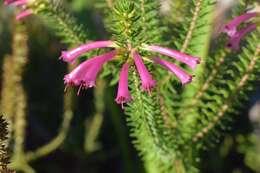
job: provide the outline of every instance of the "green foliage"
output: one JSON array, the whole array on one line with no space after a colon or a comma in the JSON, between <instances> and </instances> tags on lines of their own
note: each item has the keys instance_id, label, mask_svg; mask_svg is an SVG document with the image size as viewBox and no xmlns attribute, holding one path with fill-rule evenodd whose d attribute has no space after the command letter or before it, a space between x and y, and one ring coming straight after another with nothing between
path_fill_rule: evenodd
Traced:
<instances>
[{"instance_id":1,"label":"green foliage","mask_svg":"<svg viewBox=\"0 0 260 173\"><path fill-rule=\"evenodd\" d=\"M114 39L118 42L121 47L127 48L131 45L135 46L138 45L138 37L140 30L141 29L139 25L136 25L137 21L139 17L137 12L135 9L134 3L133 3L129 1L124 1L124 2L116 4L115 8L113 9L114 25L110 27L112 28L112 32L115 33Z\"/></svg>"},{"instance_id":2,"label":"green foliage","mask_svg":"<svg viewBox=\"0 0 260 173\"><path fill-rule=\"evenodd\" d=\"M111 30L114 35L113 39L117 41L121 47L128 48L130 44L133 49L145 43L149 44L151 43L155 44L161 43L162 28L159 22L159 18L155 18L159 15L158 14L155 9L158 9L159 5L158 2L149 0L138 0L134 1L118 1L115 5L112 15L109 20L112 21L107 21ZM146 33L149 32L149 34Z\"/></svg>"},{"instance_id":3,"label":"green foliage","mask_svg":"<svg viewBox=\"0 0 260 173\"><path fill-rule=\"evenodd\" d=\"M190 127L193 132L193 142L201 142L203 141L209 143L213 136L213 140L219 136L219 130L226 130L228 126L222 123L230 120L232 116L227 116L231 113L235 113L238 109L242 107L241 101L247 98L247 93L252 90L254 85L252 82L256 81L259 73L259 46L258 41L259 37L259 32L255 32L252 36L248 38L248 46L243 49L243 53L237 57L235 56L231 57L221 65L218 70L219 71L214 78L214 81L211 82L208 87L204 92L200 99L196 105L196 112L189 113L194 117L198 117L197 118ZM206 102L208 104L203 104Z\"/></svg>"},{"instance_id":4,"label":"green foliage","mask_svg":"<svg viewBox=\"0 0 260 173\"><path fill-rule=\"evenodd\" d=\"M57 2L50 0L40 0L38 1L34 1L31 5L32 10L33 9L34 13L39 14L45 18L49 26L54 29L55 33L61 38L63 42L68 44L71 45L78 45L84 43L88 40L87 36L87 32L83 29L82 25L77 24L76 20L66 11Z\"/></svg>"},{"instance_id":5,"label":"green foliage","mask_svg":"<svg viewBox=\"0 0 260 173\"><path fill-rule=\"evenodd\" d=\"M238 147L239 152L244 154L245 156L244 161L245 159L245 164L247 165L253 170L258 173L259 171L260 173L260 157L259 155L260 149L259 145L260 143L258 134L256 133L257 134L253 134L246 136L239 135L237 138L238 144L239 144Z\"/></svg>"}]
</instances>

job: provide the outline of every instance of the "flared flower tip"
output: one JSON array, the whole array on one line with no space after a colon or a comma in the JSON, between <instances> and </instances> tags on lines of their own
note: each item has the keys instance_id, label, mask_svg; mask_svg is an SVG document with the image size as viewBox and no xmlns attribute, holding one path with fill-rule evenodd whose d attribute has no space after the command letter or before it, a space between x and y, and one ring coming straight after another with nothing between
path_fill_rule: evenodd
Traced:
<instances>
[{"instance_id":1,"label":"flared flower tip","mask_svg":"<svg viewBox=\"0 0 260 173\"><path fill-rule=\"evenodd\" d=\"M225 33L230 37L234 36L237 31L237 29L235 28L231 28L227 25L225 25L223 31L221 32Z\"/></svg>"},{"instance_id":2,"label":"flared flower tip","mask_svg":"<svg viewBox=\"0 0 260 173\"><path fill-rule=\"evenodd\" d=\"M259 14L255 12L251 12L253 13L245 13L241 15L236 17L224 26L223 31L225 33L229 36L231 37L235 35L237 31L237 27L242 23L255 17Z\"/></svg>"},{"instance_id":3,"label":"flared flower tip","mask_svg":"<svg viewBox=\"0 0 260 173\"><path fill-rule=\"evenodd\" d=\"M256 29L257 27L257 25L255 24L251 24L244 28L239 31L237 31L235 35L230 38L229 41L226 46L231 49L235 51L238 51L240 48L240 42L242 38L243 37L248 33Z\"/></svg>"},{"instance_id":4,"label":"flared flower tip","mask_svg":"<svg viewBox=\"0 0 260 173\"><path fill-rule=\"evenodd\" d=\"M126 96L127 95L123 96L122 95L120 96L118 95L115 100L117 104L121 104L122 109L124 109L124 104L129 102L133 99L132 98L130 95Z\"/></svg>"},{"instance_id":5,"label":"flared flower tip","mask_svg":"<svg viewBox=\"0 0 260 173\"><path fill-rule=\"evenodd\" d=\"M76 58L78 57L72 55L69 51L62 51L61 55L59 59L65 62L72 63L74 63Z\"/></svg>"},{"instance_id":6,"label":"flared flower tip","mask_svg":"<svg viewBox=\"0 0 260 173\"><path fill-rule=\"evenodd\" d=\"M193 78L193 76L191 75L185 75L183 79L181 81L183 85L187 84L192 82Z\"/></svg>"},{"instance_id":7,"label":"flared flower tip","mask_svg":"<svg viewBox=\"0 0 260 173\"><path fill-rule=\"evenodd\" d=\"M152 79L147 80L146 82L142 82L142 89L146 91L150 94L151 94L152 87L153 88L154 88L156 84L156 81L151 78Z\"/></svg>"},{"instance_id":8,"label":"flared flower tip","mask_svg":"<svg viewBox=\"0 0 260 173\"><path fill-rule=\"evenodd\" d=\"M81 89L85 89L93 87L95 87L95 83L97 75L101 69L103 64L110 60L111 59L116 55L116 51L115 50L95 57L85 61L79 65L72 71L64 77L64 82L66 85L67 86L79 86L78 95Z\"/></svg>"},{"instance_id":9,"label":"flared flower tip","mask_svg":"<svg viewBox=\"0 0 260 173\"><path fill-rule=\"evenodd\" d=\"M179 80L180 78L181 83L184 85L189 83L192 82L193 76L189 74L174 64L167 61L159 58L158 57L154 57L156 58L153 58L153 61L159 64L165 68L169 70L176 75Z\"/></svg>"},{"instance_id":10,"label":"flared flower tip","mask_svg":"<svg viewBox=\"0 0 260 173\"><path fill-rule=\"evenodd\" d=\"M88 88L95 87L95 81L94 79L90 80L83 79L89 76L88 75L88 68L85 73L85 74L81 74L79 73L84 73L84 72L77 73L73 71L70 73L64 76L64 84L66 84L66 86L81 86L83 88ZM89 68L93 68L95 67L91 67Z\"/></svg>"},{"instance_id":11,"label":"flared flower tip","mask_svg":"<svg viewBox=\"0 0 260 173\"><path fill-rule=\"evenodd\" d=\"M156 85L156 81L155 80L154 81L152 77L145 66L140 55L135 51L132 51L131 53L134 59L135 64L138 72L140 76L142 84L142 89L146 91L150 94L151 93L151 89Z\"/></svg>"},{"instance_id":12,"label":"flared flower tip","mask_svg":"<svg viewBox=\"0 0 260 173\"><path fill-rule=\"evenodd\" d=\"M192 70L196 69L197 65L201 63L201 59L198 57L193 57L191 60L187 61L187 63L191 69L194 69Z\"/></svg>"},{"instance_id":13,"label":"flared flower tip","mask_svg":"<svg viewBox=\"0 0 260 173\"><path fill-rule=\"evenodd\" d=\"M16 16L16 20L21 20L28 16L32 14L34 12L30 9L26 10L25 10L21 12Z\"/></svg>"},{"instance_id":14,"label":"flared flower tip","mask_svg":"<svg viewBox=\"0 0 260 173\"><path fill-rule=\"evenodd\" d=\"M124 104L131 101L132 100L128 87L128 78L129 64L127 63L125 63L122 68L120 73L120 77L118 87L117 96L115 100L118 103L116 104L121 104L123 110L124 108Z\"/></svg>"},{"instance_id":15,"label":"flared flower tip","mask_svg":"<svg viewBox=\"0 0 260 173\"><path fill-rule=\"evenodd\" d=\"M64 76L64 83L67 87L70 86L79 86L81 83L81 81L74 78L73 79L73 75L70 73Z\"/></svg>"}]
</instances>

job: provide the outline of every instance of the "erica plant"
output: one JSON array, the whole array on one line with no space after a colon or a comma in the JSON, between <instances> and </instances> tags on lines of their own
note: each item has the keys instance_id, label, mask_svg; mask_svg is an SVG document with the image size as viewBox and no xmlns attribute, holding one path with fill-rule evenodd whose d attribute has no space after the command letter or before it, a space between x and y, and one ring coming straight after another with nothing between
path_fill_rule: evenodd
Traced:
<instances>
[{"instance_id":1,"label":"erica plant","mask_svg":"<svg viewBox=\"0 0 260 173\"><path fill-rule=\"evenodd\" d=\"M83 89L99 89L98 80L109 78L117 89L114 99L117 104L121 105L122 110L125 114L134 145L140 154L146 171L150 173L194 173L199 172L201 165L200 158L202 149L209 148L219 140L227 129L232 126L231 120L235 119L235 114L241 109L249 94L256 87L255 82L259 80L260 66L260 47L259 12L253 10L258 0L252 0L248 3L244 3L248 0L240 0L231 11L232 15L222 20L216 38L213 39L212 34L215 27L215 0L200 0L188 1L187 9L192 9L183 16L175 16L178 20L169 21L167 16L162 11L159 0L116 0L97 2L97 6L103 10L102 17L106 31L106 37L96 40L66 12L55 1L47 0L4 0L4 5L13 6L18 9L17 20L26 20L30 17L38 17L46 21L49 25L67 46L67 50L60 50L61 56L56 58L74 67L63 77L57 78L57 80L64 80L64 86L68 92L72 86L78 88L78 96ZM172 5L170 15L175 15L175 11L179 10Z\"/></svg>"}]
</instances>

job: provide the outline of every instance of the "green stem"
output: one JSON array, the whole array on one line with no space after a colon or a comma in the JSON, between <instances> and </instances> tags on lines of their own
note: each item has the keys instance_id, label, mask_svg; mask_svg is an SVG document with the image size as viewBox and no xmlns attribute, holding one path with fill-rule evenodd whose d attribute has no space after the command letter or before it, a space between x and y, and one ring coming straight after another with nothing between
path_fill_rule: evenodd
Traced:
<instances>
[{"instance_id":1,"label":"green stem","mask_svg":"<svg viewBox=\"0 0 260 173\"><path fill-rule=\"evenodd\" d=\"M194 29L195 29L196 25L199 15L201 8L202 0L197 0L197 2L195 4L195 10L192 18L192 22L191 23L188 31L186 35L185 40L182 46L181 51L181 52L185 52L189 45L189 43L192 37Z\"/></svg>"},{"instance_id":2,"label":"green stem","mask_svg":"<svg viewBox=\"0 0 260 173\"><path fill-rule=\"evenodd\" d=\"M41 147L35 151L28 152L26 155L26 160L28 161L32 161L49 154L58 148L64 141L67 135L73 115L73 110L72 112L73 104L72 102L73 98L73 92L70 91L65 95L64 100L64 116L62 124L58 134L54 139L47 144Z\"/></svg>"},{"instance_id":3,"label":"green stem","mask_svg":"<svg viewBox=\"0 0 260 173\"><path fill-rule=\"evenodd\" d=\"M180 160L175 160L174 163L176 171L176 173L186 173L185 169L183 165L183 162Z\"/></svg>"},{"instance_id":4,"label":"green stem","mask_svg":"<svg viewBox=\"0 0 260 173\"><path fill-rule=\"evenodd\" d=\"M98 87L94 90L95 96L95 102L96 112L93 117L90 118L92 119L87 119L85 124L86 124L85 140L84 145L85 150L87 153L92 152L100 148L100 143L96 142L98 136L100 132L102 124L104 119L103 115L104 111L104 102L105 85L106 85L104 80L100 79L99 78L97 85L100 87Z\"/></svg>"}]
</instances>

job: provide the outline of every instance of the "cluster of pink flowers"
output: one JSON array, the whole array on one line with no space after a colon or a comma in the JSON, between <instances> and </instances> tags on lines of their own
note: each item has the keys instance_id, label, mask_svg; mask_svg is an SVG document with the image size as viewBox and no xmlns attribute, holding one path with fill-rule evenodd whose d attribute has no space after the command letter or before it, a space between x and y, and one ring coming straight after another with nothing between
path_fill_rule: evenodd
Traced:
<instances>
[{"instance_id":1,"label":"cluster of pink flowers","mask_svg":"<svg viewBox=\"0 0 260 173\"><path fill-rule=\"evenodd\" d=\"M66 51L62 51L61 59L66 62L70 63L74 63L79 56L94 49L103 48L114 48L114 50L108 52L87 60L78 65L75 69L64 77L64 82L67 88L69 86L79 86L78 95L81 89L87 89L95 86L97 75L101 70L103 65L114 58L118 53L117 46L115 42L107 40L109 41L97 41L85 44L73 49ZM149 93L156 84L156 82L146 67L141 56L136 49L131 49L130 58L124 63L120 73L117 96L115 100L117 103L122 105L132 100L128 85L128 75L130 66L134 65L138 72L141 80L141 86L143 90ZM238 50L241 39L248 33L256 28L257 24L249 24L245 27L239 30L238 27L243 23L251 19L256 17L259 13L246 13L235 18L224 26L222 32L227 34L229 38L227 46L234 50ZM200 58L188 55L184 53L175 50L154 45L144 45L139 48L145 51L155 52L172 58L185 64L189 67L194 70L200 62ZM180 80L182 84L186 84L192 81L193 76L174 64L158 57L148 58L153 62L160 65L164 68L170 71ZM19 7L20 11L16 17L17 21L32 14L34 12L29 7L30 0L4 0L4 4L16 7Z\"/></svg>"},{"instance_id":2,"label":"cluster of pink flowers","mask_svg":"<svg viewBox=\"0 0 260 173\"><path fill-rule=\"evenodd\" d=\"M20 11L21 10L16 16L16 20L20 20L32 14L33 12L32 10L28 8L28 4L30 0L4 0L4 4L7 5L13 6L15 7L19 7Z\"/></svg>"},{"instance_id":3,"label":"cluster of pink flowers","mask_svg":"<svg viewBox=\"0 0 260 173\"><path fill-rule=\"evenodd\" d=\"M244 14L239 16L235 18L225 25L222 32L226 33L228 35L229 39L227 46L233 50L239 50L239 47L241 39L248 33L256 29L258 25L254 24L249 24L245 27L239 30L238 29L239 26L243 23L253 18L257 17L258 13L246 13Z\"/></svg>"},{"instance_id":4,"label":"cluster of pink flowers","mask_svg":"<svg viewBox=\"0 0 260 173\"><path fill-rule=\"evenodd\" d=\"M96 77L101 70L102 66L106 63L114 58L117 54L117 45L112 41L96 41L94 42L88 43L73 49L66 51L62 51L61 59L66 62L70 63L74 63L78 57L87 52L94 49L107 47L114 48L114 50L87 60L78 65L75 69L64 77L64 81L66 86L79 86L78 95L80 90L90 88L95 86ZM120 72L120 76L118 88L117 96L115 100L117 103L122 105L132 100L128 85L128 75L130 66L134 64L139 74L141 81L141 86L144 91L150 93L152 89L156 84L156 82L153 78L144 64L143 60L140 54L134 49L132 49L130 58L124 64ZM193 69L200 63L200 59L171 49L153 45L143 45L141 49L148 51L156 52L165 55L181 62ZM192 79L192 76L174 64L158 57L151 58L151 60L156 63L167 69L177 76L183 84L191 83Z\"/></svg>"}]
</instances>

